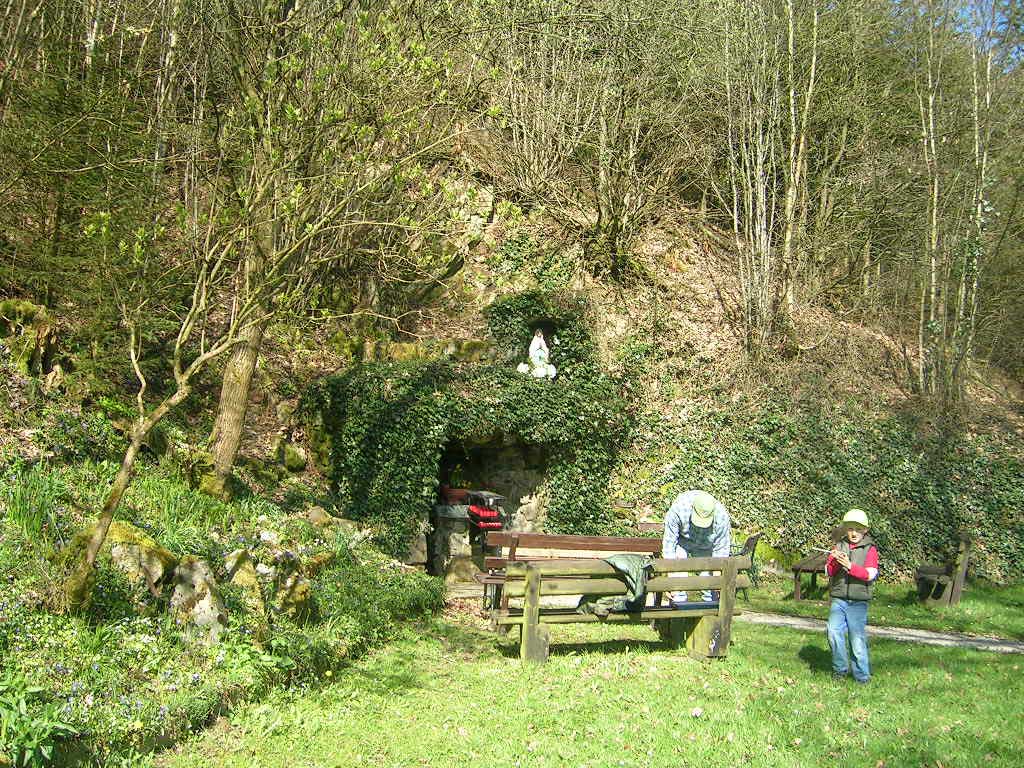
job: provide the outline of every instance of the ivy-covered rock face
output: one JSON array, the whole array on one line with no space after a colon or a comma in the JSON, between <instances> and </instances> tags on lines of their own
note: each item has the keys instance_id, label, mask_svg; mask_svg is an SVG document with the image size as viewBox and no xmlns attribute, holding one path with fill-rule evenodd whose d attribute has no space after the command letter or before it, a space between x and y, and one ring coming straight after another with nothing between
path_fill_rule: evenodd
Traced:
<instances>
[{"instance_id":1,"label":"ivy-covered rock face","mask_svg":"<svg viewBox=\"0 0 1024 768\"><path fill-rule=\"evenodd\" d=\"M608 477L630 428L625 406L614 383L596 368L592 343L578 303L541 294L521 294L494 304L488 311L489 324L502 353L498 362L460 363L451 360L384 362L358 366L314 386L305 402L315 443L326 448L328 468L347 514L375 526L381 545L395 554L402 554L436 499L440 459L445 445L452 441L485 442L498 433L543 449L548 457L549 527L552 531L586 534L608 533L616 524L607 496ZM515 363L526 358L530 336L542 324L560 338L550 355L560 374L553 382L516 373Z\"/></svg>"},{"instance_id":2,"label":"ivy-covered rock face","mask_svg":"<svg viewBox=\"0 0 1024 768\"><path fill-rule=\"evenodd\" d=\"M592 378L600 375L595 356L595 346L585 317L587 308L585 302L576 296L553 294L537 291L531 291L512 295L494 302L486 311L489 328L500 349L499 357L508 362L514 363L527 360L527 353L534 331L539 328L545 332L550 353L550 361L564 378Z\"/></svg>"},{"instance_id":3,"label":"ivy-covered rock face","mask_svg":"<svg viewBox=\"0 0 1024 768\"><path fill-rule=\"evenodd\" d=\"M655 499L655 507L662 515L679 491L703 487L725 503L739 529L765 533L757 555L785 564L809 553L810 546L827 546L832 530L850 507L867 509L882 562L883 579L909 578L923 562L939 562L955 553L960 530L975 538L970 574L998 582L1014 581L1024 576L1024 533L1020 511L1024 505L1024 471L1019 442L985 434L929 432L918 423L855 403L795 404L781 399L761 401L743 412L723 402L694 402L670 424L654 412L637 422L636 441L615 473L625 479L615 493L636 504Z\"/></svg>"}]
</instances>

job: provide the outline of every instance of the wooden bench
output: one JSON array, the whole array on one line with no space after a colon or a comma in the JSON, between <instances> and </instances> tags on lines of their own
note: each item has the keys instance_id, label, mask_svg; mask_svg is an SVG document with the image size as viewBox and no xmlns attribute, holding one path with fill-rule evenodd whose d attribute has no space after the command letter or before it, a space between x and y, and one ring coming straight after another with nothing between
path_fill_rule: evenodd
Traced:
<instances>
[{"instance_id":1,"label":"wooden bench","mask_svg":"<svg viewBox=\"0 0 1024 768\"><path fill-rule=\"evenodd\" d=\"M954 559L941 565L929 564L923 565L918 568L915 575L919 599L927 605L936 606L951 606L959 603L966 576L973 544L969 536L962 533L957 553Z\"/></svg>"},{"instance_id":2,"label":"wooden bench","mask_svg":"<svg viewBox=\"0 0 1024 768\"><path fill-rule=\"evenodd\" d=\"M656 556L661 553L661 539L652 537L611 537L555 535L509 531L487 531L484 541L483 559L479 565L485 573L477 574L477 581L485 585L485 608L508 608L508 596L503 593L507 570L510 564L558 559L599 559L614 553L632 553Z\"/></svg>"},{"instance_id":3,"label":"wooden bench","mask_svg":"<svg viewBox=\"0 0 1024 768\"><path fill-rule=\"evenodd\" d=\"M540 605L541 599L548 596L585 595L628 595L626 581L617 577L615 569L603 560L558 559L508 563L505 574L504 597L524 598L523 608L498 607L492 610L492 619L498 626L520 626L520 658L525 661L543 663L547 659L550 640L549 625L568 623L653 623L661 638L674 648L686 647L695 658L725 657L731 638L731 624L735 609L736 589L750 587L749 577L743 572L751 567L749 555L723 558L658 559L653 561L653 573L647 583L648 594L655 593L654 603L632 613L610 613L605 616L578 612L573 608L547 608ZM660 596L662 592L718 590L720 600L713 602L692 601L683 607L661 606ZM715 575L695 575L704 571L718 571Z\"/></svg>"},{"instance_id":4,"label":"wooden bench","mask_svg":"<svg viewBox=\"0 0 1024 768\"><path fill-rule=\"evenodd\" d=\"M817 588L817 574L827 574L825 565L827 557L827 553L815 553L796 562L792 567L794 578L794 600L802 600L801 583L801 577L803 573L811 573L811 588Z\"/></svg>"}]
</instances>

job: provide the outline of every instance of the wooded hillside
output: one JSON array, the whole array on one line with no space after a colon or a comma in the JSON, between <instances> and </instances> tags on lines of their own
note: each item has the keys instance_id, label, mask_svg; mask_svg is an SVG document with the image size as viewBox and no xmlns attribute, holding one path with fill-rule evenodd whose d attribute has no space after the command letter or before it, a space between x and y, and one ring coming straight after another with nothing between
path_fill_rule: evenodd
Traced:
<instances>
[{"instance_id":1,"label":"wooded hillside","mask_svg":"<svg viewBox=\"0 0 1024 768\"><path fill-rule=\"evenodd\" d=\"M199 479L205 492L226 499L239 451L245 454L249 403L264 404L249 420L250 451L260 453L312 380L388 345L478 336L485 325L480 307L515 291L538 290L586 298L602 364L634 407L637 423L670 422L693 407L714 420L756 419L744 402L770 407L797 414L812 389L815 401L874 403L885 418L907 409L907 438L963 446L978 432L1013 445L1008 473L1019 459L1019 377L1024 368L1022 275L1020 7L1014 2L672 2L333 2L244 4L229 0L120 0L110 3L15 1L4 18L0 78L0 205L4 329L14 366L87 414L105 402L128 443L87 556L90 568L139 456L165 418L179 419L210 450ZM9 418L8 451L36 454ZM662 495L701 474L658 479ZM619 499L651 492L643 487L611 489ZM632 447L647 462L656 448L641 439ZM743 523L764 524L752 507Z\"/></svg>"},{"instance_id":2,"label":"wooded hillside","mask_svg":"<svg viewBox=\"0 0 1024 768\"><path fill-rule=\"evenodd\" d=\"M881 619L1016 637L1024 559L1024 204L1023 10L1018 0L259 0L6 0L0 19L0 765L128 765L278 687L320 689L354 660L445 605L445 583L475 571L469 533L435 527L446 491L471 488L500 494L515 530L635 536L685 489L707 489L730 509L734 538L762 533L754 563L779 568L823 544L848 508L866 509L881 557ZM948 614L918 607L903 583L923 561L945 561L964 530L974 539L966 604ZM765 686L762 664L811 701L824 687L781 677L797 662L758 640L752 667L722 690ZM961 695L946 666L901 651L892 669L920 666L917 690ZM905 722L921 725L916 700L880 695L903 708L878 755L907 754ZM975 758L1014 760L1019 751L1000 733L970 742ZM451 659L468 659L461 632L446 633L443 684L422 686L451 698ZM743 730L725 722L737 752L765 751L765 723ZM963 723L935 719L917 731L933 747L963 732ZM418 678L400 673L375 693L401 697ZM252 732L263 742L281 721L271 705ZM863 723L860 698L833 717ZM383 752L357 753L351 743L330 744L341 760ZM699 685L705 674L680 675L670 664L672 684ZM793 764L827 749L811 738ZM672 726L672 765L686 743Z\"/></svg>"}]
</instances>

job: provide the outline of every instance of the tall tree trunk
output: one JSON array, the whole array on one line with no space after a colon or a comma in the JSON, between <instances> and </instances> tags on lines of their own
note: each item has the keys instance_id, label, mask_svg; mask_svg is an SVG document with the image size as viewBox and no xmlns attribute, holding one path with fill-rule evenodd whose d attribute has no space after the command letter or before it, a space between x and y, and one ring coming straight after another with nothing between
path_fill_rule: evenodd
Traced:
<instances>
[{"instance_id":1,"label":"tall tree trunk","mask_svg":"<svg viewBox=\"0 0 1024 768\"><path fill-rule=\"evenodd\" d=\"M223 499L229 495L227 485L241 442L252 380L265 332L266 322L258 322L244 330L242 336L244 341L237 346L226 363L216 420L210 437L211 451L214 466L212 475L203 481L203 491Z\"/></svg>"}]
</instances>

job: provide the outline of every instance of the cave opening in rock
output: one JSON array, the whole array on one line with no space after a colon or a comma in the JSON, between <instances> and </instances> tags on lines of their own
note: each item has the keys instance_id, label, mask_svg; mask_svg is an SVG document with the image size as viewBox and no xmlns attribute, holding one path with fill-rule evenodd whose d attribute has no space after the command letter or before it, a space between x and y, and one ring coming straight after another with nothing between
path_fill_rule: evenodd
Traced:
<instances>
[{"instance_id":1,"label":"cave opening in rock","mask_svg":"<svg viewBox=\"0 0 1024 768\"><path fill-rule=\"evenodd\" d=\"M546 474L548 461L546 453L541 447L528 444L513 436L497 434L484 441L453 440L447 444L442 452L438 472L439 495L427 543L429 572L459 581L467 581L478 568L473 562L473 537L462 507L468 501L458 490L488 491L504 497L505 520L509 529L523 531L537 531L543 528L545 512L542 489Z\"/></svg>"}]
</instances>

